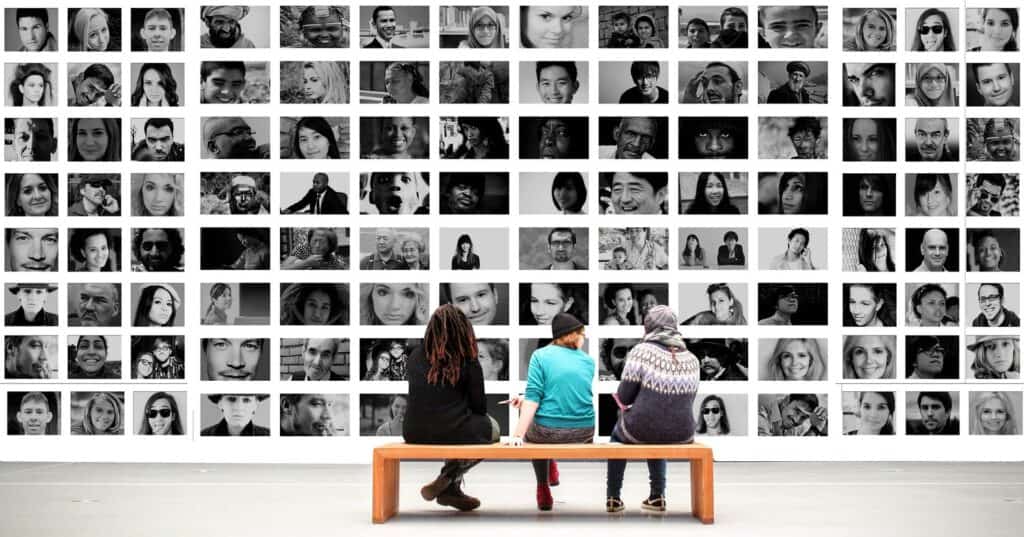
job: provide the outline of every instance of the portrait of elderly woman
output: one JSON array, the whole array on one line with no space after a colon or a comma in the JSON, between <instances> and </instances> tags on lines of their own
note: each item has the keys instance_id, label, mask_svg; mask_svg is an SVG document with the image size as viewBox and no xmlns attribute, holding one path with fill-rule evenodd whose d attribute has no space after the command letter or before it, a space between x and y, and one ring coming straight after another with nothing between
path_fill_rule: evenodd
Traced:
<instances>
[{"instance_id":1,"label":"portrait of elderly woman","mask_svg":"<svg viewBox=\"0 0 1024 537\"><path fill-rule=\"evenodd\" d=\"M976 379L1020 379L1020 337L1015 335L982 335L974 337L974 341L967 345L967 350L973 354L973 360L970 366L972 377Z\"/></svg>"},{"instance_id":2,"label":"portrait of elderly woman","mask_svg":"<svg viewBox=\"0 0 1024 537\"><path fill-rule=\"evenodd\" d=\"M308 326L327 325L349 325L349 288L347 284L320 283L296 283L286 284L282 283L280 299L280 321L282 325L304 325Z\"/></svg>"},{"instance_id":3,"label":"portrait of elderly woman","mask_svg":"<svg viewBox=\"0 0 1024 537\"><path fill-rule=\"evenodd\" d=\"M349 228L334 228L318 227L316 228L286 228L282 230L286 235L281 236L281 251L288 253L282 255L281 270L344 270L349 268Z\"/></svg>"}]
</instances>

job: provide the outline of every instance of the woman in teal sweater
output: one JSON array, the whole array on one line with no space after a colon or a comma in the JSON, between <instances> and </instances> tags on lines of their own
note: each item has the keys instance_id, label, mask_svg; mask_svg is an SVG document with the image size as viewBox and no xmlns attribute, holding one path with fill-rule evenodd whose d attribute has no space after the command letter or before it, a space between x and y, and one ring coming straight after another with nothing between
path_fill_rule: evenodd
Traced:
<instances>
[{"instance_id":1,"label":"woman in teal sweater","mask_svg":"<svg viewBox=\"0 0 1024 537\"><path fill-rule=\"evenodd\" d=\"M530 358L525 395L510 400L511 405L521 409L519 423L510 444L521 446L524 440L531 443L589 443L593 441L595 418L592 395L592 385L595 375L595 360L582 350L585 338L585 327L576 317L566 313L558 313L551 322L553 342L535 351ZM549 487L559 483L557 468L554 461L545 459L532 460L537 482L537 505L540 510L549 511L554 503Z\"/></svg>"}]
</instances>

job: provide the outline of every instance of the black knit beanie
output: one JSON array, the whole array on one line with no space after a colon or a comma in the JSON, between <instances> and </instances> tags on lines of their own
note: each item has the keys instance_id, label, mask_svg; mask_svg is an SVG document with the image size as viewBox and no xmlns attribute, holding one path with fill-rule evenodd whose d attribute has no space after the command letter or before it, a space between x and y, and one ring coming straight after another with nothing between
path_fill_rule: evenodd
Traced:
<instances>
[{"instance_id":1,"label":"black knit beanie","mask_svg":"<svg viewBox=\"0 0 1024 537\"><path fill-rule=\"evenodd\" d=\"M552 338L555 339L585 327L574 315L566 313L558 313L553 319L551 324L552 332Z\"/></svg>"}]
</instances>

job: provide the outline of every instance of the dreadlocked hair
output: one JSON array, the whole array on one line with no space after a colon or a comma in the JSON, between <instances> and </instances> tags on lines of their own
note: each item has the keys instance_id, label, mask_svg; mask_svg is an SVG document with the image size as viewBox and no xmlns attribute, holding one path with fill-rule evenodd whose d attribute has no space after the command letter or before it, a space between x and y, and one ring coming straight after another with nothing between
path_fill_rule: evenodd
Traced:
<instances>
[{"instance_id":1,"label":"dreadlocked hair","mask_svg":"<svg viewBox=\"0 0 1024 537\"><path fill-rule=\"evenodd\" d=\"M437 308L428 322L424 339L424 346L430 367L427 373L427 379L430 384L437 384L442 380L454 386L458 382L461 371L461 364L464 359L477 359L478 349L473 327L462 311L453 305L447 304Z\"/></svg>"}]
</instances>

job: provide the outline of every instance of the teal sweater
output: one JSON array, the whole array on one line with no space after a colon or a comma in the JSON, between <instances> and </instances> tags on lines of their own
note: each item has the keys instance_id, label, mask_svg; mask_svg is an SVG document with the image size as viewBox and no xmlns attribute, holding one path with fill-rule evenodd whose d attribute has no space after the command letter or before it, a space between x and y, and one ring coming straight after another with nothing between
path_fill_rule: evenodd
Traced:
<instances>
[{"instance_id":1,"label":"teal sweater","mask_svg":"<svg viewBox=\"0 0 1024 537\"><path fill-rule=\"evenodd\" d=\"M540 404L533 420L539 425L552 428L593 428L595 423L595 415L593 407L592 385L595 374L595 361L584 351L551 344L539 349L532 354L529 365L525 395L525 399Z\"/></svg>"}]
</instances>

